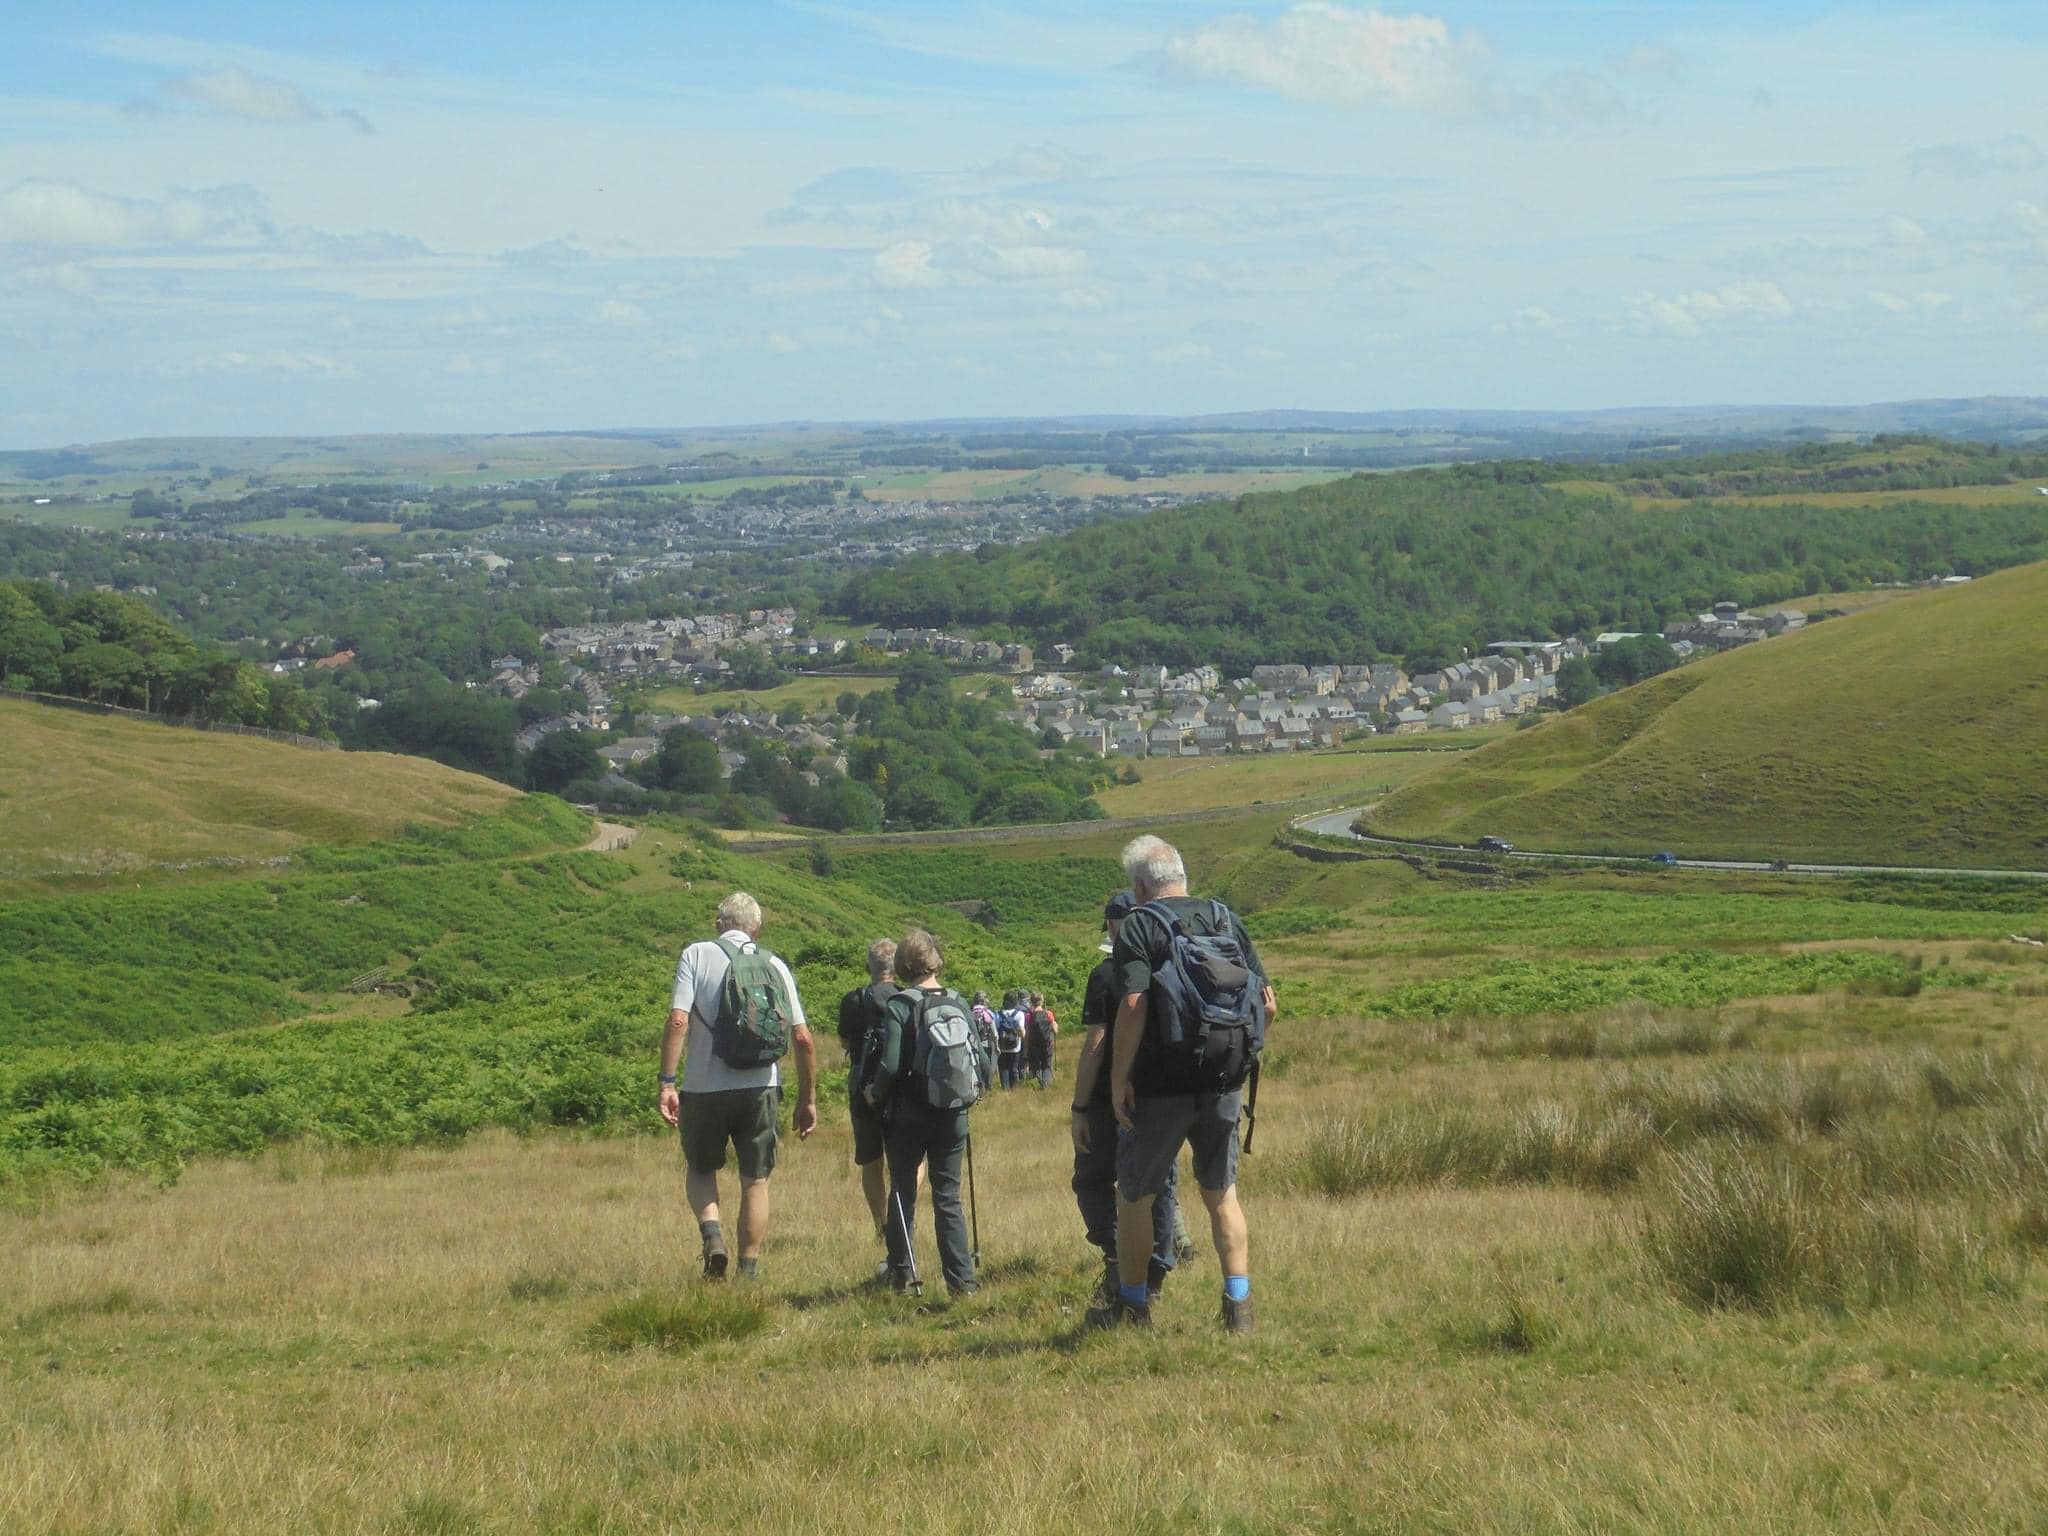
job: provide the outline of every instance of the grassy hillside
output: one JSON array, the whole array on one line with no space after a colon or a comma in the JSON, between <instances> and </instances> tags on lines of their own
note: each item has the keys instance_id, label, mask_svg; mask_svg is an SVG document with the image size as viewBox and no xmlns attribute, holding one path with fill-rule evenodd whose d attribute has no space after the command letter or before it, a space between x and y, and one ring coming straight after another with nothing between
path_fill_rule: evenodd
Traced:
<instances>
[{"instance_id":1,"label":"grassy hillside","mask_svg":"<svg viewBox=\"0 0 2048 1536\"><path fill-rule=\"evenodd\" d=\"M288 853L305 843L346 844L384 837L412 824L445 824L502 807L518 793L495 782L415 757L314 751L254 738L189 731L0 698L0 882L132 873L156 866L215 860L259 861Z\"/></svg>"},{"instance_id":2,"label":"grassy hillside","mask_svg":"<svg viewBox=\"0 0 2048 1536\"><path fill-rule=\"evenodd\" d=\"M2048 643L2048 565L2036 564L1834 621L1663 675L1487 747L1396 793L1373 812L1373 827L1392 834L1469 841L1489 832L1537 848L1645 854L1666 847L1688 854L2040 869L2048 863Z\"/></svg>"}]
</instances>

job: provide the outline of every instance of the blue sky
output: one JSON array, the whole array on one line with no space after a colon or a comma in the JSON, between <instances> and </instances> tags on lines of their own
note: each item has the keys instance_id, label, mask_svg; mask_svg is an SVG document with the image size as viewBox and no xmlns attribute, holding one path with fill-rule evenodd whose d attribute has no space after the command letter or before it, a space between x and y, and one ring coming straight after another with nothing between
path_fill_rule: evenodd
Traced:
<instances>
[{"instance_id":1,"label":"blue sky","mask_svg":"<svg viewBox=\"0 0 2048 1536\"><path fill-rule=\"evenodd\" d=\"M739 5L132 5L14 8L0 70L0 446L152 435L428 431L1073 413L1852 401L2048 391L2048 23L2042 6L1604 3L1401 6L1183 3L877 6L810 0Z\"/></svg>"}]
</instances>

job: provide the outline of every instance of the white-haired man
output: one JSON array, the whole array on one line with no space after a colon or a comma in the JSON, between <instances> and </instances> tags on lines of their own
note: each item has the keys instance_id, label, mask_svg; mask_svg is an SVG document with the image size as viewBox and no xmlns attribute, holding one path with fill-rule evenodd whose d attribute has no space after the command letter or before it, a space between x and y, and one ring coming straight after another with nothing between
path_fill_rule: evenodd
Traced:
<instances>
[{"instance_id":1,"label":"white-haired man","mask_svg":"<svg viewBox=\"0 0 2048 1536\"><path fill-rule=\"evenodd\" d=\"M1265 1022L1276 1012L1274 996L1249 936L1236 916L1220 903L1190 898L1184 864L1177 849L1148 834L1126 845L1120 861L1138 904L1118 926L1112 957L1120 1003L1112 1036L1111 1099L1120 1129L1117 1156L1118 1233L1149 1232L1153 1203L1164 1191L1182 1144L1191 1146L1194 1175L1209 1215L1224 1282L1222 1317L1228 1331L1248 1334L1252 1326L1247 1225L1235 1191L1241 1091L1192 1087L1163 1052L1156 1031L1147 1027L1153 1004L1155 975L1170 963L1175 933L1219 936L1235 943L1246 970L1258 977ZM1118 1243L1119 1293L1113 1304L1090 1313L1090 1322L1148 1324L1147 1250L1141 1242Z\"/></svg>"},{"instance_id":2,"label":"white-haired man","mask_svg":"<svg viewBox=\"0 0 2048 1536\"><path fill-rule=\"evenodd\" d=\"M744 1278L755 1274L769 1219L768 1180L775 1166L780 1078L778 1064L735 1066L722 1057L717 1043L727 979L735 955L755 953L764 918L758 902L746 892L735 892L721 901L716 914L717 939L687 944L679 958L661 1053L658 1106L664 1121L679 1128L686 1169L686 1196L699 1225L705 1278L724 1279L729 1255L722 1231L718 1177L730 1145L736 1156L740 1184L739 1271ZM767 957L788 1005L790 1035L799 1081L793 1124L800 1138L807 1138L816 1125L816 1057L794 978L780 957Z\"/></svg>"}]
</instances>

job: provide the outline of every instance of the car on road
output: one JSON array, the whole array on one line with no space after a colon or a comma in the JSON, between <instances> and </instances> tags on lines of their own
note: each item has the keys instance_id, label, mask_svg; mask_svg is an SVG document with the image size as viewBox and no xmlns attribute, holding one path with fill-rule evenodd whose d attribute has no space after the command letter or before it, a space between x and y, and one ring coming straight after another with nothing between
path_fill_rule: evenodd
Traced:
<instances>
[{"instance_id":1,"label":"car on road","mask_svg":"<svg viewBox=\"0 0 2048 1536\"><path fill-rule=\"evenodd\" d=\"M1476 846L1481 851L1504 854L1514 852L1514 845L1507 840L1496 836L1487 835L1480 838Z\"/></svg>"},{"instance_id":2,"label":"car on road","mask_svg":"<svg viewBox=\"0 0 2048 1536\"><path fill-rule=\"evenodd\" d=\"M1650 862L1664 866L1675 866L1680 862L1674 852L1666 851L1660 851L1650 855Z\"/></svg>"}]
</instances>

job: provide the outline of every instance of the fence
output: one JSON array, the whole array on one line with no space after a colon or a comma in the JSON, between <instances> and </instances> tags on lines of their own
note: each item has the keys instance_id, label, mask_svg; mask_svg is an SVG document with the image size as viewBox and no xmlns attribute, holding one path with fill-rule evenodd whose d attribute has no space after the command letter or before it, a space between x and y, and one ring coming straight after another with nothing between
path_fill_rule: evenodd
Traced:
<instances>
[{"instance_id":1,"label":"fence","mask_svg":"<svg viewBox=\"0 0 2048 1536\"><path fill-rule=\"evenodd\" d=\"M299 747L320 750L339 750L338 743L320 738L226 722L209 721L198 717L177 717L69 697L4 688L0 688L0 696L83 713L129 718L180 728L261 738Z\"/></svg>"}]
</instances>

